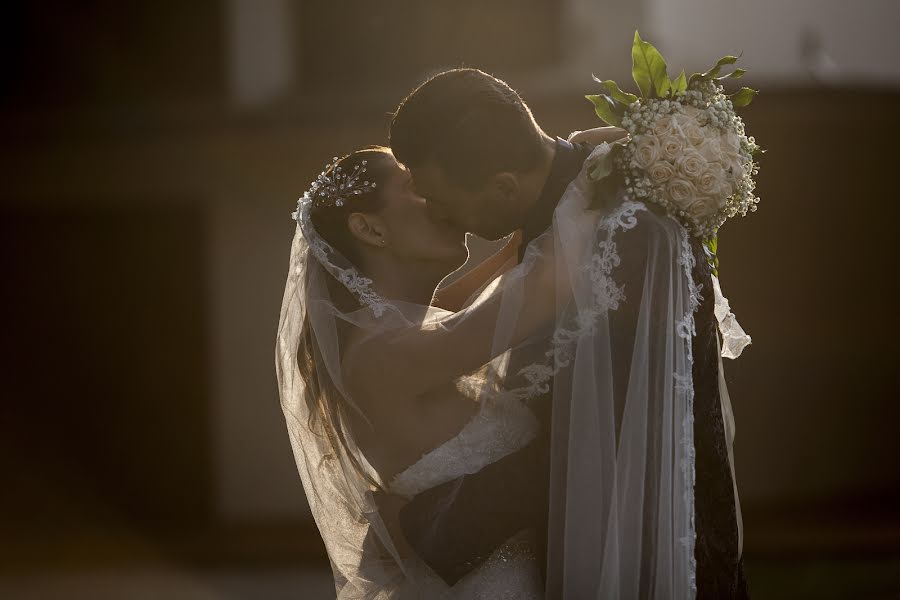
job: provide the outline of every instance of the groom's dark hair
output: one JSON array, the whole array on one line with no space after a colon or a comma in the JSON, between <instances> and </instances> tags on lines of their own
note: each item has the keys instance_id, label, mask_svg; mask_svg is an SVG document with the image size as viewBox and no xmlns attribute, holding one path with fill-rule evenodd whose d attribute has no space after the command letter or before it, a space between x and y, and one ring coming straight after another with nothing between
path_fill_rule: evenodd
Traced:
<instances>
[{"instance_id":1,"label":"groom's dark hair","mask_svg":"<svg viewBox=\"0 0 900 600\"><path fill-rule=\"evenodd\" d=\"M501 171L524 172L536 167L540 161L542 132L528 107L516 91L504 82L478 69L460 68L439 73L421 84L402 101L393 116L390 128L390 145L396 158L411 169L433 161L447 177L463 187L476 188L490 176Z\"/></svg>"}]
</instances>

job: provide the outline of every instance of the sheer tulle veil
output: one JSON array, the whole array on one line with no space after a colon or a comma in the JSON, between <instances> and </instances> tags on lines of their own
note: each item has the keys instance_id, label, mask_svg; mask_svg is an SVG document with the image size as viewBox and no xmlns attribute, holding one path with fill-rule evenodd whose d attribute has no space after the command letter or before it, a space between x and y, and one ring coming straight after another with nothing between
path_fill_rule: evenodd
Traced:
<instances>
[{"instance_id":1,"label":"sheer tulle veil","mask_svg":"<svg viewBox=\"0 0 900 600\"><path fill-rule=\"evenodd\" d=\"M438 379L455 380L479 403L553 401L548 585L569 597L681 599L695 597L694 466L691 355L694 314L702 291L692 279L693 259L686 230L675 221L628 197L622 188L601 198L600 187L588 174L610 152L609 144L596 147L556 208L550 229L530 243L520 264L499 276L455 313L381 297L372 282L319 236L309 221L310 195L300 199L276 343L276 369L280 398L297 466L316 522L330 557L338 598L454 597L454 590L411 555L395 525L396 507L378 499L388 485L357 447L350 415L357 424L366 417L347 382L346 344L350 336L383 341L392 356L404 357L410 368L436 368ZM356 300L350 308L335 297L336 284ZM732 326L729 350L740 354L740 335ZM440 355L440 366L416 363ZM724 304L722 321L731 314Z\"/></svg>"}]
</instances>

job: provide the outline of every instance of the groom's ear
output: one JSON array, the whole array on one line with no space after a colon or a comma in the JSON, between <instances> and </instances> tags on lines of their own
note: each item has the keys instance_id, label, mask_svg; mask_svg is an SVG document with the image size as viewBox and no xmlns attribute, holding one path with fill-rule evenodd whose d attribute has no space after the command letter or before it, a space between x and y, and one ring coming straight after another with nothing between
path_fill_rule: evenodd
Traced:
<instances>
[{"instance_id":1,"label":"groom's ear","mask_svg":"<svg viewBox=\"0 0 900 600\"><path fill-rule=\"evenodd\" d=\"M491 177L491 184L493 195L505 204L515 201L519 194L520 190L520 183L516 174L509 172L499 172Z\"/></svg>"},{"instance_id":2,"label":"groom's ear","mask_svg":"<svg viewBox=\"0 0 900 600\"><path fill-rule=\"evenodd\" d=\"M386 236L387 230L382 220L376 215L357 212L349 214L347 224L352 235L363 243L379 247L383 246L387 243Z\"/></svg>"}]
</instances>

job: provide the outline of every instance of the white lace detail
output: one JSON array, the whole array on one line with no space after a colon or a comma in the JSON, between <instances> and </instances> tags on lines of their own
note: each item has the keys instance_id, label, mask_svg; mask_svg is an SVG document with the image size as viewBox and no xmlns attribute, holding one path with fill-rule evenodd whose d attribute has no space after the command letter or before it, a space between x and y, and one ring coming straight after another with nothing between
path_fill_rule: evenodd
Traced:
<instances>
[{"instance_id":1,"label":"white lace detail","mask_svg":"<svg viewBox=\"0 0 900 600\"><path fill-rule=\"evenodd\" d=\"M534 439L541 425L530 409L521 402L506 395L483 399L483 406L455 437L421 457L418 461L394 477L388 487L392 492L405 497L410 497L441 484L465 475L477 472L486 466L522 448Z\"/></svg>"},{"instance_id":2,"label":"white lace detail","mask_svg":"<svg viewBox=\"0 0 900 600\"><path fill-rule=\"evenodd\" d=\"M525 377L530 385L514 391L518 398L525 399L549 392L549 380L561 369L569 365L574 356L574 349L579 339L592 333L600 317L610 310L616 310L625 298L624 290L611 276L613 270L621 261L614 238L615 231L632 229L637 223L636 212L648 210L642 202L626 200L611 213L601 220L598 229L606 233L605 238L597 243L599 253L594 254L591 261L582 268L587 274L592 284L593 306L579 310L576 316L574 329L558 328L554 331L551 349L545 354L547 361L543 363L534 363L523 368L518 372Z\"/></svg>"},{"instance_id":3,"label":"white lace detail","mask_svg":"<svg viewBox=\"0 0 900 600\"><path fill-rule=\"evenodd\" d=\"M325 269L357 297L362 304L369 307L377 317L381 317L387 309L394 306L380 296L372 289L372 280L362 275L327 242L318 233L311 222L310 213L312 205L312 198L306 193L298 200L297 209L291 215L298 223L312 253ZM337 265L336 260L346 262L348 266L342 267Z\"/></svg>"},{"instance_id":4,"label":"white lace detail","mask_svg":"<svg viewBox=\"0 0 900 600\"><path fill-rule=\"evenodd\" d=\"M694 315L702 299L700 292L701 286L694 281L692 271L696 262L691 250L688 232L681 224L676 221L681 240L679 262L682 267L689 294L688 306L682 319L676 322L676 331L679 337L684 340L687 363L686 373L673 373L676 394L681 394L686 405L683 421L683 449L684 455L681 465L685 484L684 499L689 509L690 519L689 534L679 540L685 547L690 560L689 582L691 591L696 594L696 559L694 550L696 538L694 499L694 489L696 478L695 462L693 401L694 397L693 375L691 365L693 361L692 348L692 340L696 332Z\"/></svg>"},{"instance_id":5,"label":"white lace detail","mask_svg":"<svg viewBox=\"0 0 900 600\"><path fill-rule=\"evenodd\" d=\"M717 276L712 276L715 299L714 312L719 325L719 330L722 336L722 343L721 356L725 358L734 359L738 358L746 346L752 343L752 339L742 328L731 310L729 301L723 294Z\"/></svg>"},{"instance_id":6,"label":"white lace detail","mask_svg":"<svg viewBox=\"0 0 900 600\"><path fill-rule=\"evenodd\" d=\"M689 307L683 318L677 322L677 333L683 339L690 340L696 333L694 314L703 298L701 294L702 284L695 284L692 275L692 271L696 264L690 245L690 240L686 229L672 217L668 217L680 225L678 229L681 243L681 252L678 262L683 268L689 288Z\"/></svg>"}]
</instances>

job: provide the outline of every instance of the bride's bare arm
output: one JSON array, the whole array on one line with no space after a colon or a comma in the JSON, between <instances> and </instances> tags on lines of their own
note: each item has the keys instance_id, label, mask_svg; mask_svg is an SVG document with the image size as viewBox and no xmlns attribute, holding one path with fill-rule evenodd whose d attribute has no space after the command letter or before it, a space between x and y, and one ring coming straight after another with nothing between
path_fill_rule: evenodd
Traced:
<instances>
[{"instance_id":1,"label":"bride's bare arm","mask_svg":"<svg viewBox=\"0 0 900 600\"><path fill-rule=\"evenodd\" d=\"M586 142L594 145L598 145L604 142L612 143L627 136L627 131L621 128L613 126L605 126L582 131L573 132L569 137L569 142L578 143Z\"/></svg>"},{"instance_id":2,"label":"bride's bare arm","mask_svg":"<svg viewBox=\"0 0 900 600\"><path fill-rule=\"evenodd\" d=\"M512 234L506 245L500 250L480 263L451 284L437 290L432 301L432 305L453 312L460 310L466 301L477 291L488 282L500 274L507 265L513 264L522 242L522 232L518 230Z\"/></svg>"},{"instance_id":3,"label":"bride's bare arm","mask_svg":"<svg viewBox=\"0 0 900 600\"><path fill-rule=\"evenodd\" d=\"M421 327L411 327L371 337L355 345L344 357L343 369L352 395L367 394L377 388L380 395L391 394L399 398L414 397L476 369L507 349L552 326L555 322L558 280L555 271L555 262L552 252L544 250L527 272L513 270L497 279L497 290L475 304L438 321ZM500 316L511 323L505 338L499 345L494 343ZM553 245L553 236L546 235L535 242L546 246Z\"/></svg>"}]
</instances>

